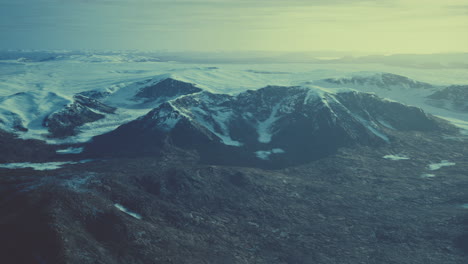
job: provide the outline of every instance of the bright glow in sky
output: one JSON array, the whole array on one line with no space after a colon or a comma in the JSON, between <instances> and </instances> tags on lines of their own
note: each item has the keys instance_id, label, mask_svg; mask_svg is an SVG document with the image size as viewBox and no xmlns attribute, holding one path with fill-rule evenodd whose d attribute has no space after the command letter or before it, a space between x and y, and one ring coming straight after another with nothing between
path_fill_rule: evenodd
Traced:
<instances>
[{"instance_id":1,"label":"bright glow in sky","mask_svg":"<svg viewBox=\"0 0 468 264\"><path fill-rule=\"evenodd\" d=\"M373 53L413 53L468 52L468 0L275 0L0 0L0 48L17 49L96 49L189 50L212 51L232 50L289 51L311 51L326 50L357 51Z\"/></svg>"}]
</instances>

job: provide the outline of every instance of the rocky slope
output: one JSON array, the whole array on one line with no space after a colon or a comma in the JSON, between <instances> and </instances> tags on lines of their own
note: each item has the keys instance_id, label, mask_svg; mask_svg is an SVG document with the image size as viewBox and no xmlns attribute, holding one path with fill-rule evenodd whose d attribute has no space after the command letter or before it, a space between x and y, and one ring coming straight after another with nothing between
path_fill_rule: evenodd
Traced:
<instances>
[{"instance_id":1,"label":"rocky slope","mask_svg":"<svg viewBox=\"0 0 468 264\"><path fill-rule=\"evenodd\" d=\"M26 170L0 170L2 213L0 217L0 259L6 263L249 263L307 264L363 263L460 264L466 263L468 255L468 215L463 206L468 200L466 192L468 165L464 156L468 146L457 141L444 139L433 132L403 132L407 135L387 146L342 148L336 154L299 166L276 170L206 165L197 164L198 158L189 152L182 152L175 149L158 157L105 160L73 165L59 170L44 172ZM428 165L443 159L457 164L431 172ZM409 159L399 161L384 159L386 154L403 154ZM433 172L432 179L421 176Z\"/></svg>"},{"instance_id":2,"label":"rocky slope","mask_svg":"<svg viewBox=\"0 0 468 264\"><path fill-rule=\"evenodd\" d=\"M54 158L55 154L55 147L47 144L43 141L37 140L24 140L19 138L15 135L6 131L0 130L0 163L18 162L27 161L37 161L39 162L48 160Z\"/></svg>"},{"instance_id":3,"label":"rocky slope","mask_svg":"<svg viewBox=\"0 0 468 264\"><path fill-rule=\"evenodd\" d=\"M64 137L76 135L78 133L77 128L81 125L99 120L105 118L105 114L112 114L115 112L116 108L104 104L95 99L93 99L79 94L74 96L74 102L64 109L54 113L44 119L43 125L48 128L51 137L63 138Z\"/></svg>"}]
</instances>

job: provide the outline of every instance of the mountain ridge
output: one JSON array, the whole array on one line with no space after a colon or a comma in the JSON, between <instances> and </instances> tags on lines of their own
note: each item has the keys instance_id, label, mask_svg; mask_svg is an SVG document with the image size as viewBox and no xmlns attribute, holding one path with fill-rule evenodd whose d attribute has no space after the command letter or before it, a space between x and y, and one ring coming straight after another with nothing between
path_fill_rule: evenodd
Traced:
<instances>
[{"instance_id":1,"label":"mountain ridge","mask_svg":"<svg viewBox=\"0 0 468 264\"><path fill-rule=\"evenodd\" d=\"M268 86L254 91L247 91L236 95L214 94L207 92L186 95L162 104L145 115L106 134L95 137L85 148L85 153L120 153L124 155L157 154L169 143L177 147L196 150L206 162L221 162L231 160L253 164L282 163L287 164L296 161L304 162L309 159L315 159L334 153L338 148L354 144L371 145L388 144L392 135L386 132L391 130L408 131L436 131L445 129L432 117L425 114L421 109L383 100L372 94L360 93L355 91L327 92L325 90L301 87Z\"/></svg>"}]
</instances>

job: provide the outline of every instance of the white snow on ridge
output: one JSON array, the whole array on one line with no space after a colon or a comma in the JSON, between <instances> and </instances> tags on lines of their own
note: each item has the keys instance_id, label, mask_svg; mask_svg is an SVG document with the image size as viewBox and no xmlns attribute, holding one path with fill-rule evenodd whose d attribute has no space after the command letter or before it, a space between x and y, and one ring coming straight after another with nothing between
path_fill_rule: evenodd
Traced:
<instances>
[{"instance_id":1,"label":"white snow on ridge","mask_svg":"<svg viewBox=\"0 0 468 264\"><path fill-rule=\"evenodd\" d=\"M180 114L178 111L174 111L167 109L160 109L160 110L156 112L152 118L158 121L157 126L161 129L165 131L169 131L173 129L175 126L180 120L181 119Z\"/></svg>"},{"instance_id":2,"label":"white snow on ridge","mask_svg":"<svg viewBox=\"0 0 468 264\"><path fill-rule=\"evenodd\" d=\"M243 143L235 140L231 138L229 134L229 130L226 124L231 117L232 113L229 111L224 111L220 109L219 111L215 111L212 116L214 120L215 124L210 121L206 120L203 116L196 116L196 121L207 129L221 139L224 144L227 145L239 147L243 145ZM221 130L220 133L213 127L216 123Z\"/></svg>"},{"instance_id":3,"label":"white snow on ridge","mask_svg":"<svg viewBox=\"0 0 468 264\"><path fill-rule=\"evenodd\" d=\"M378 130L373 126L376 126L376 124L372 122L373 123L370 123L366 120L358 115L352 113L348 111L351 115L355 118L370 131L375 135L387 142L390 142L389 138L382 132Z\"/></svg>"},{"instance_id":4,"label":"white snow on ridge","mask_svg":"<svg viewBox=\"0 0 468 264\"><path fill-rule=\"evenodd\" d=\"M118 203L115 203L114 206L119 210L139 220L143 219L142 218L142 216L129 210L122 205Z\"/></svg>"},{"instance_id":5,"label":"white snow on ridge","mask_svg":"<svg viewBox=\"0 0 468 264\"><path fill-rule=\"evenodd\" d=\"M210 109L211 113L207 113L206 111L199 107L192 107L188 108L178 107L176 101L178 100L168 101L174 109L182 115L188 119L194 121L200 125L207 129L216 136L226 145L239 147L244 144L231 138L229 129L227 125L233 114L228 108L219 107L214 105ZM199 100L198 96L203 96L208 99L205 94L201 93L195 95L197 96L191 99ZM220 103L219 101L214 103Z\"/></svg>"},{"instance_id":6,"label":"white snow on ridge","mask_svg":"<svg viewBox=\"0 0 468 264\"><path fill-rule=\"evenodd\" d=\"M270 115L266 120L258 122L258 126L257 130L258 136L258 141L261 143L268 143L270 142L273 135L272 130L272 125L280 118L277 115L281 102L280 104L275 105L272 110Z\"/></svg>"},{"instance_id":7,"label":"white snow on ridge","mask_svg":"<svg viewBox=\"0 0 468 264\"><path fill-rule=\"evenodd\" d=\"M221 128L222 134L214 132L214 128L212 132L214 133L223 140L224 144L234 146L240 146L244 145L241 142L234 140L231 138L229 130L226 124L231 118L231 117L233 113L230 111L223 111L223 109L216 110L215 108L215 111L212 116L219 126Z\"/></svg>"},{"instance_id":8,"label":"white snow on ridge","mask_svg":"<svg viewBox=\"0 0 468 264\"><path fill-rule=\"evenodd\" d=\"M379 122L377 123L379 123L385 127L389 129L395 130L395 128L387 122L381 119L376 120Z\"/></svg>"}]
</instances>

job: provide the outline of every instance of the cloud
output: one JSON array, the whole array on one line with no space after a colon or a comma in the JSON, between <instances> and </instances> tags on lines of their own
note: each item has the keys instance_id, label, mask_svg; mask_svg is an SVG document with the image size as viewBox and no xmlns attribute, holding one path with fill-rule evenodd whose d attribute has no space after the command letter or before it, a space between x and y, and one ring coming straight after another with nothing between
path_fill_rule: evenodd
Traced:
<instances>
[{"instance_id":1,"label":"cloud","mask_svg":"<svg viewBox=\"0 0 468 264\"><path fill-rule=\"evenodd\" d=\"M215 7L226 6L242 8L261 7L269 8L270 7L313 6L352 5L359 4L379 5L392 3L396 0L290 0L286 1L282 0L3 0L3 1L29 4L33 3L35 4L40 3L59 4L74 4L79 3L91 5L125 6L132 6L139 5L142 7L150 5L151 6L155 5L170 6L206 6Z\"/></svg>"},{"instance_id":2,"label":"cloud","mask_svg":"<svg viewBox=\"0 0 468 264\"><path fill-rule=\"evenodd\" d=\"M468 5L449 5L451 6L446 6L445 9L448 15L456 15L467 16L468 14Z\"/></svg>"},{"instance_id":3,"label":"cloud","mask_svg":"<svg viewBox=\"0 0 468 264\"><path fill-rule=\"evenodd\" d=\"M428 47L432 45L462 45L465 40L461 38L459 33L453 33L455 29L460 31L468 22L466 15L467 6L458 4L465 0L411 0L278 0L2 0L0 11L0 20L2 39L7 40L10 46L20 42L31 43L63 43L65 49L69 45L81 45L86 48L120 43L127 48L138 48L146 43L156 43L161 49L174 47L230 49L272 49L277 48L286 49L290 45L305 49L339 48L343 50L365 47L385 50L398 45L402 48L408 47L409 41L396 42L400 39L414 39L411 47Z\"/></svg>"}]
</instances>

